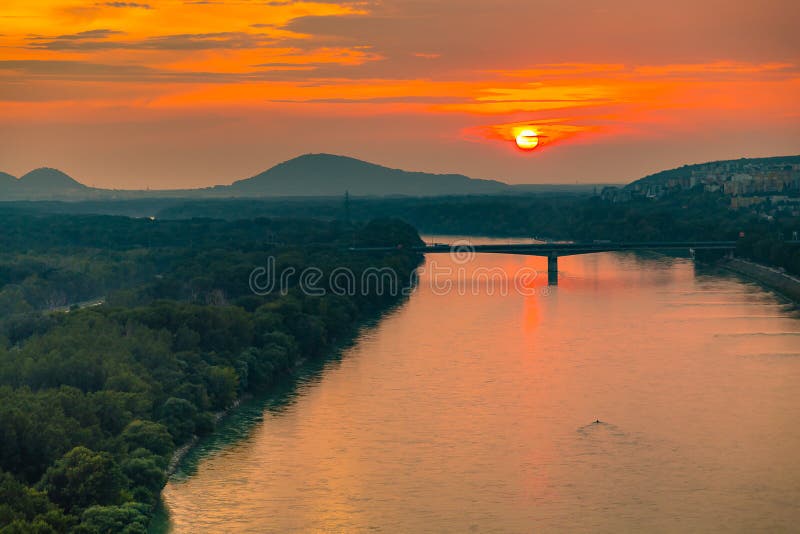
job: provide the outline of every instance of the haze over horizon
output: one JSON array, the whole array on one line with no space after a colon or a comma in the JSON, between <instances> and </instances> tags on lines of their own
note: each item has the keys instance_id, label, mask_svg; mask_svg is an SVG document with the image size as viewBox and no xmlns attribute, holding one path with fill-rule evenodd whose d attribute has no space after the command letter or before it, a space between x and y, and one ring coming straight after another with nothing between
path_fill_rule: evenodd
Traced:
<instances>
[{"instance_id":1,"label":"haze over horizon","mask_svg":"<svg viewBox=\"0 0 800 534\"><path fill-rule=\"evenodd\" d=\"M245 178L304 153L341 154L395 168L500 180L512 183L626 183L656 171L704 161L800 153L800 37L794 28L800 5L784 0L742 5L684 0L661 5L619 0L600 7L587 1L567 3L468 0L424 3L407 0L290 2L149 0L140 2L7 1L0 10L0 170L19 176L41 166L56 167L94 187L128 189L199 188ZM513 131L522 124L536 129L543 142L532 152L522 152L513 145Z\"/></svg>"}]
</instances>

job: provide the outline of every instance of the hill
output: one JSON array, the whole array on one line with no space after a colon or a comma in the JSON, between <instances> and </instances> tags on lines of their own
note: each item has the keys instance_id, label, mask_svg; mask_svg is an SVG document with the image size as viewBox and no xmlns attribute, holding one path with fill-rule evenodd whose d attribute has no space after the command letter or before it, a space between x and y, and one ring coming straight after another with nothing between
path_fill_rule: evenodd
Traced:
<instances>
[{"instance_id":1,"label":"hill","mask_svg":"<svg viewBox=\"0 0 800 534\"><path fill-rule=\"evenodd\" d=\"M498 181L473 179L459 174L434 174L394 169L348 157L326 154L307 154L287 161L248 179L237 181L230 186L214 187L214 192L227 196L340 196L346 191L355 196L385 196L400 195L429 196L463 194L487 194L509 192L512 186Z\"/></svg>"},{"instance_id":2,"label":"hill","mask_svg":"<svg viewBox=\"0 0 800 534\"><path fill-rule=\"evenodd\" d=\"M771 169L787 165L795 165L800 164L800 155L784 156L757 158L743 158L731 160L723 160L682 166L678 168L662 171L649 175L630 183L627 187L658 185L665 185L671 181L689 180L695 174L712 171L723 170L730 173L736 173L754 170Z\"/></svg>"},{"instance_id":3,"label":"hill","mask_svg":"<svg viewBox=\"0 0 800 534\"><path fill-rule=\"evenodd\" d=\"M0 173L0 200L20 200L85 199L91 193L92 189L75 180L60 170L49 168L38 168L17 179L6 173Z\"/></svg>"},{"instance_id":4,"label":"hill","mask_svg":"<svg viewBox=\"0 0 800 534\"><path fill-rule=\"evenodd\" d=\"M26 174L19 179L19 186L28 191L47 192L47 191L64 192L70 192L85 191L90 189L58 169L48 168L38 168Z\"/></svg>"},{"instance_id":5,"label":"hill","mask_svg":"<svg viewBox=\"0 0 800 534\"><path fill-rule=\"evenodd\" d=\"M18 180L4 173L0 176L0 200L125 200L153 198L247 198L274 197L320 197L341 196L348 190L352 196L425 196L487 194L499 194L516 192L513 186L498 181L474 179L459 174L435 174L394 169L348 157L326 154L306 154L279 164L255 176L235 182L231 185L197 189L145 191L108 190L89 188L57 169L43 168L32 171Z\"/></svg>"},{"instance_id":6,"label":"hill","mask_svg":"<svg viewBox=\"0 0 800 534\"><path fill-rule=\"evenodd\" d=\"M5 195L11 192L14 187L16 186L18 181L16 177L4 172L0 172L0 195Z\"/></svg>"}]
</instances>

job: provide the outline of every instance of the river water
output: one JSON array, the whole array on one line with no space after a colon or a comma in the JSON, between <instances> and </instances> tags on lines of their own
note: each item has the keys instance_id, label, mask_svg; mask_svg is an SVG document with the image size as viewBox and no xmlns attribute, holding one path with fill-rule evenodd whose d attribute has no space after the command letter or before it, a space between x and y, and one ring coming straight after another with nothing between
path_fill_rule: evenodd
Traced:
<instances>
[{"instance_id":1,"label":"river water","mask_svg":"<svg viewBox=\"0 0 800 534\"><path fill-rule=\"evenodd\" d=\"M800 325L791 306L758 286L718 272L702 272L690 259L615 253L560 258L561 277L558 288L546 287L546 272L531 282L530 269L546 269L546 259L500 255L467 257L429 256L425 267L451 268L452 291L430 285L430 274L423 274L418 289L409 299L362 333L355 343L273 399L253 401L225 424L219 435L193 453L184 474L174 477L163 493L172 532L577 532L796 531L800 524ZM468 282L480 267L503 269L511 281L505 296L502 283ZM512 281L527 277L519 292Z\"/></svg>"}]
</instances>

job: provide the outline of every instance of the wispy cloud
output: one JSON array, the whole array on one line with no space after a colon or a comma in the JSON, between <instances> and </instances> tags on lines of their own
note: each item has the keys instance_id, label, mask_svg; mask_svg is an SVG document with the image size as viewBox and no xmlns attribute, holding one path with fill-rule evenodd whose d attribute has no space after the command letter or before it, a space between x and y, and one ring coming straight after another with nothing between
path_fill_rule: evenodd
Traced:
<instances>
[{"instance_id":1,"label":"wispy cloud","mask_svg":"<svg viewBox=\"0 0 800 534\"><path fill-rule=\"evenodd\" d=\"M690 75L733 74L737 75L750 74L758 74L778 72L788 72L794 70L798 67L794 63L784 62L752 63L728 61L716 61L707 63L652 65L639 66L634 69L636 73L649 76Z\"/></svg>"},{"instance_id":2,"label":"wispy cloud","mask_svg":"<svg viewBox=\"0 0 800 534\"><path fill-rule=\"evenodd\" d=\"M29 47L56 51L63 50L80 50L84 51L120 49L129 50L180 50L243 49L264 48L275 43L274 39L263 33L258 34L243 32L223 32L192 34L160 35L137 40L128 39L122 40L110 39L124 33L107 30L96 30L77 34L50 38L39 36L31 37Z\"/></svg>"},{"instance_id":3,"label":"wispy cloud","mask_svg":"<svg viewBox=\"0 0 800 534\"><path fill-rule=\"evenodd\" d=\"M93 29L71 34L64 34L50 37L37 35L29 36L28 39L32 41L73 41L96 40L102 40L117 35L123 35L125 32L107 29Z\"/></svg>"},{"instance_id":4,"label":"wispy cloud","mask_svg":"<svg viewBox=\"0 0 800 534\"><path fill-rule=\"evenodd\" d=\"M147 4L132 2L105 2L99 5L115 8L125 8L148 9L152 9L151 5Z\"/></svg>"}]
</instances>

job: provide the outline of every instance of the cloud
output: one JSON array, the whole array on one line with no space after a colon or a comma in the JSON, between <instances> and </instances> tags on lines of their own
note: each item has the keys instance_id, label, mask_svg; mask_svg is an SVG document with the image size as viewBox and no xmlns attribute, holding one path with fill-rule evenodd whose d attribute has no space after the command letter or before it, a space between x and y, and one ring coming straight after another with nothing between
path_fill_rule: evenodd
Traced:
<instances>
[{"instance_id":1,"label":"cloud","mask_svg":"<svg viewBox=\"0 0 800 534\"><path fill-rule=\"evenodd\" d=\"M50 79L81 79L102 80L136 77L152 74L154 70L148 67L137 65L115 65L78 61L56 60L0 60L0 73L14 73L32 77Z\"/></svg>"},{"instance_id":2,"label":"cloud","mask_svg":"<svg viewBox=\"0 0 800 534\"><path fill-rule=\"evenodd\" d=\"M23 77L30 80L105 82L125 82L150 84L157 83L193 83L208 84L229 83L236 84L255 79L258 74L221 73L211 72L170 70L135 64L111 64L72 60L0 60L0 80L5 76ZM60 93L56 90L52 99L58 99Z\"/></svg>"},{"instance_id":3,"label":"cloud","mask_svg":"<svg viewBox=\"0 0 800 534\"><path fill-rule=\"evenodd\" d=\"M642 2L638 0L617 0L600 8L592 1L555 2L504 0L460 0L456 2L420 2L416 0L389 0L370 6L368 13L333 17L310 15L293 19L284 28L304 37L285 44L309 51L320 46L347 46L368 45L386 61L361 67L375 76L417 76L434 75L439 79L452 76L465 77L478 70L523 70L531 65L560 63L657 65L670 63L705 64L725 58L751 63L794 59L800 49L800 35L787 20L800 16L800 3L783 0L767 0L762 4L741 4L734 9L718 1L675 0L668 3ZM418 51L442 56L435 68L408 60L409 53Z\"/></svg>"},{"instance_id":4,"label":"cloud","mask_svg":"<svg viewBox=\"0 0 800 534\"><path fill-rule=\"evenodd\" d=\"M276 41L264 33L228 32L164 35L154 36L138 40L112 40L108 38L122 33L109 30L99 30L92 32L49 38L38 36L30 39L29 48L53 50L79 50L83 51L121 49L130 50L185 50L236 49L250 49L261 48L273 45Z\"/></svg>"},{"instance_id":5,"label":"cloud","mask_svg":"<svg viewBox=\"0 0 800 534\"><path fill-rule=\"evenodd\" d=\"M50 37L35 35L28 38L29 40L38 41L47 40L70 41L78 41L100 39L106 39L112 36L125 34L124 32L107 29L96 29L92 30L88 30L72 34L67 34Z\"/></svg>"},{"instance_id":6,"label":"cloud","mask_svg":"<svg viewBox=\"0 0 800 534\"><path fill-rule=\"evenodd\" d=\"M427 104L440 103L452 103L458 100L467 100L449 96L388 96L386 97L346 98L342 97L338 98L286 99L278 99L270 100L270 102L305 104L395 104L418 103Z\"/></svg>"},{"instance_id":7,"label":"cloud","mask_svg":"<svg viewBox=\"0 0 800 534\"><path fill-rule=\"evenodd\" d=\"M412 56L421 58L426 59L437 59L441 57L442 57L442 55L437 53L429 53L415 52L417 53L412 53Z\"/></svg>"},{"instance_id":8,"label":"cloud","mask_svg":"<svg viewBox=\"0 0 800 534\"><path fill-rule=\"evenodd\" d=\"M152 37L133 45L133 48L140 47L146 49L185 50L222 49L260 48L274 44L275 40L270 38L265 34L254 34L243 32L218 32L216 33L182 34L158 36Z\"/></svg>"},{"instance_id":9,"label":"cloud","mask_svg":"<svg viewBox=\"0 0 800 534\"><path fill-rule=\"evenodd\" d=\"M644 75L666 76L677 75L730 74L745 74L784 73L796 69L796 64L785 62L751 63L728 61L716 61L708 63L680 64L652 65L640 66L635 69L636 73Z\"/></svg>"},{"instance_id":10,"label":"cloud","mask_svg":"<svg viewBox=\"0 0 800 534\"><path fill-rule=\"evenodd\" d=\"M99 5L115 8L129 8L148 9L148 10L153 8L148 4L144 4L132 2L120 2L117 1L113 2L106 2Z\"/></svg>"}]
</instances>

